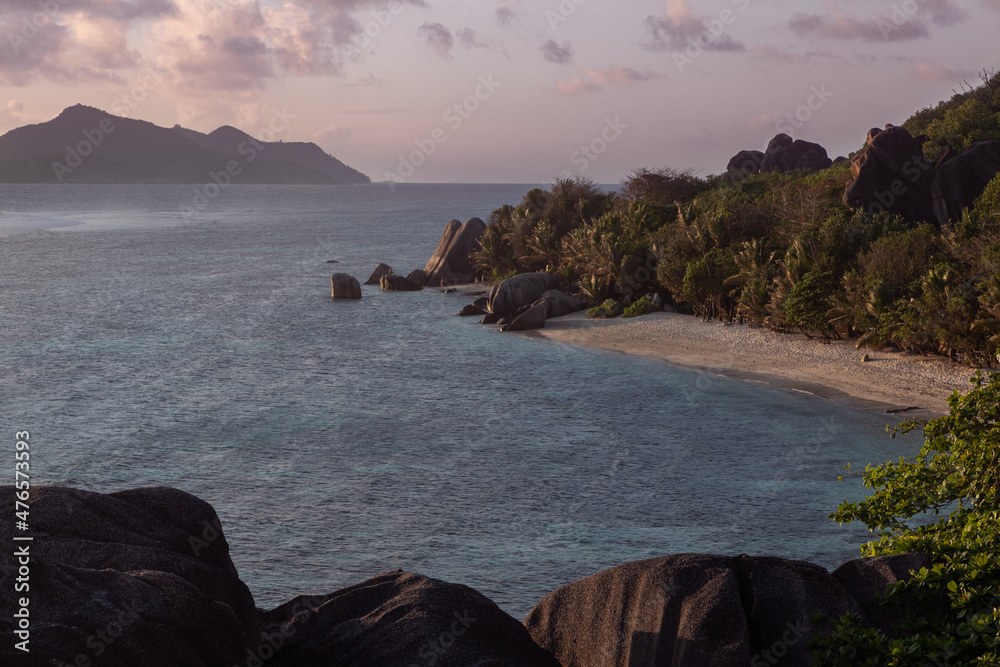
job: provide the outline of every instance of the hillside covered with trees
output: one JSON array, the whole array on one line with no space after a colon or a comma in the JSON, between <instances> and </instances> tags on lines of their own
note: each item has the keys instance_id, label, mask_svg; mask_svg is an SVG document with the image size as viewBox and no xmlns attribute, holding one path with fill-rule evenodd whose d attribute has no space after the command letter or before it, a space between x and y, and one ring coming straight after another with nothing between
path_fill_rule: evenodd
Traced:
<instances>
[{"instance_id":1,"label":"hillside covered with trees","mask_svg":"<svg viewBox=\"0 0 1000 667\"><path fill-rule=\"evenodd\" d=\"M558 181L549 190L531 189L517 206L507 205L493 212L474 260L482 278L497 280L522 272L547 271L567 289L593 304L592 316L640 315L653 307L647 295L659 293L679 311L793 331L824 339L851 338L873 347L889 345L926 354L950 355L974 365L995 365L1000 351L1000 175L993 178L970 207L944 225L917 221L886 211L849 207L845 202L845 184L854 177L851 162L840 161L823 170L700 177L671 169L635 170L616 193L607 193L588 180ZM951 149L955 155L980 142L1000 141L1000 75L986 72L979 87L968 88L947 101L916 113L901 126L921 142L929 165Z\"/></svg>"}]
</instances>

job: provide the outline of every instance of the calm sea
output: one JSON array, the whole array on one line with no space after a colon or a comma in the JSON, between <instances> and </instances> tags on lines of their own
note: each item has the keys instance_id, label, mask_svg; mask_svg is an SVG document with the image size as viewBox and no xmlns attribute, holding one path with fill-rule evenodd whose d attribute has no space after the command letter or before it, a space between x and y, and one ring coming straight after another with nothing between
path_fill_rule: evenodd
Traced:
<instances>
[{"instance_id":1,"label":"calm sea","mask_svg":"<svg viewBox=\"0 0 1000 667\"><path fill-rule=\"evenodd\" d=\"M260 606L269 608L299 593L328 593L396 567L473 586L519 619L546 593L564 583L626 561L679 552L770 554L813 560L829 568L857 554L865 529L838 526L826 517L840 501L864 496L859 480L836 481L845 461L856 465L914 453L918 443L888 440L885 415L849 408L817 396L668 366L662 362L574 348L497 330L454 315L468 300L431 289L418 293L384 293L366 286L361 302L331 302L328 276L344 270L364 281L379 261L401 273L425 266L448 219L487 215L500 204L517 202L530 185L433 185L337 187L231 186L192 219L177 214L193 193L182 186L0 186L0 438L12 456L15 430L31 430L33 483L73 486L103 492L150 485L177 486L212 503L222 519L234 561Z\"/></svg>"}]
</instances>

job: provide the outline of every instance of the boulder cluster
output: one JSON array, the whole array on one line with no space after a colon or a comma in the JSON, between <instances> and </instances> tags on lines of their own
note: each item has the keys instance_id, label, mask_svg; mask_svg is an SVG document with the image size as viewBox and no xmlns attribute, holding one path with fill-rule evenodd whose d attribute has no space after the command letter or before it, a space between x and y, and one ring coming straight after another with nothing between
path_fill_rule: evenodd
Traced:
<instances>
[{"instance_id":1,"label":"boulder cluster","mask_svg":"<svg viewBox=\"0 0 1000 667\"><path fill-rule=\"evenodd\" d=\"M727 164L727 173L732 180L741 180L752 174L798 170L818 171L827 168L833 164L825 148L818 144L802 140L794 140L789 135L781 133L772 138L763 152L755 150L743 150L736 154Z\"/></svg>"},{"instance_id":2,"label":"boulder cluster","mask_svg":"<svg viewBox=\"0 0 1000 667\"><path fill-rule=\"evenodd\" d=\"M57 487L36 487L31 493L32 542L23 558L9 548L0 561L0 585L10 592L18 576L30 578L30 590L0 597L0 633L11 639L22 625L30 635L27 655L6 640L0 648L0 663L43 665L141 665L145 667L315 666L406 667L410 665L544 667L639 667L658 665L810 664L808 642L842 614L854 613L868 626L889 630L902 610L878 604L885 587L930 564L927 557L913 554L851 561L832 571L805 562L766 557L681 554L625 564L565 585L543 598L521 623L471 587L396 570L329 594L297 597L273 609L259 609L235 569L220 519L209 504L185 492L163 486L104 494ZM0 523L3 544L15 545L13 521ZM13 507L15 488L0 487L6 505Z\"/></svg>"},{"instance_id":3,"label":"boulder cluster","mask_svg":"<svg viewBox=\"0 0 1000 667\"><path fill-rule=\"evenodd\" d=\"M470 255L477 247L487 224L475 216L463 224L454 219L448 223L435 251L425 268L415 270L404 276L395 274L392 267L384 263L378 264L364 285L378 285L382 291L419 291L428 286L443 286L474 282L475 271L471 264ZM357 279L347 273L336 273L331 278L331 295L334 300L354 300L362 298L361 287Z\"/></svg>"},{"instance_id":4,"label":"boulder cluster","mask_svg":"<svg viewBox=\"0 0 1000 667\"><path fill-rule=\"evenodd\" d=\"M913 137L902 127L886 125L884 129L873 128L868 133L865 148L851 158L851 179L845 188L844 203L855 208L863 208L871 213L888 212L900 215L914 223L927 222L943 227L963 216L963 211L971 207L993 177L1000 172L1000 141L977 142L960 154L949 148L943 149L933 163L923 153L924 136Z\"/></svg>"},{"instance_id":5,"label":"boulder cluster","mask_svg":"<svg viewBox=\"0 0 1000 667\"><path fill-rule=\"evenodd\" d=\"M521 331L544 328L546 320L566 315L586 309L585 303L558 290L555 279L549 273L538 272L520 274L504 280L494 286L485 302L486 315L481 322L485 324L499 324L502 331Z\"/></svg>"},{"instance_id":6,"label":"boulder cluster","mask_svg":"<svg viewBox=\"0 0 1000 667\"><path fill-rule=\"evenodd\" d=\"M740 181L754 174L798 170L817 171L828 168L835 162L851 161L851 177L845 188L844 203L853 208L864 209L873 214L883 212L898 214L911 223L930 223L942 227L960 218L1000 170L1000 141L977 142L960 154L950 148L943 149L935 161L927 160L923 150L927 136L912 137L903 127L886 125L884 129L874 128L869 131L864 149L848 158L840 157L833 162L820 144L790 138L787 134L779 134L770 141L765 151L741 150L728 163L727 174L732 181Z\"/></svg>"},{"instance_id":7,"label":"boulder cluster","mask_svg":"<svg viewBox=\"0 0 1000 667\"><path fill-rule=\"evenodd\" d=\"M586 309L585 303L556 289L556 280L549 273L527 273L508 278L495 285L487 297L485 291L465 293L473 295L485 295L460 310L458 316L483 316L482 324L500 324L502 331L521 331L543 328L547 320ZM416 270L405 276L395 274L389 264L379 263L364 285L378 285L384 291L418 291L427 286L446 286L473 282L477 278L469 256L477 249L486 225L481 219L474 217L463 224L455 220L449 222L430 260L423 270ZM347 273L335 273L331 279L332 299L362 299L361 287L357 279Z\"/></svg>"}]
</instances>

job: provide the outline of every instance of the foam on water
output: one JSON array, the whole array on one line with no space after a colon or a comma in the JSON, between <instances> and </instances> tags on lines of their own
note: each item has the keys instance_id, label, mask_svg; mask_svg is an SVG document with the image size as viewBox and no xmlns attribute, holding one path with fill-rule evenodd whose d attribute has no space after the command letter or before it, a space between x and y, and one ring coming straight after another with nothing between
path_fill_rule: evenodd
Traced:
<instances>
[{"instance_id":1,"label":"foam on water","mask_svg":"<svg viewBox=\"0 0 1000 667\"><path fill-rule=\"evenodd\" d=\"M50 214L0 211L0 234L66 228L84 224L78 217L73 215L65 216L54 216Z\"/></svg>"}]
</instances>

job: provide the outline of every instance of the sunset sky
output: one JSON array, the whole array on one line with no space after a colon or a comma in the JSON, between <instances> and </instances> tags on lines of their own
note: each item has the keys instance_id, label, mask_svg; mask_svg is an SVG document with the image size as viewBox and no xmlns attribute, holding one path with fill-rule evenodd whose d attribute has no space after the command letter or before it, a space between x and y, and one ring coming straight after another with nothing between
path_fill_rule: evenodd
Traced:
<instances>
[{"instance_id":1,"label":"sunset sky","mask_svg":"<svg viewBox=\"0 0 1000 667\"><path fill-rule=\"evenodd\" d=\"M49 119L76 102L169 126L176 123L205 132L227 123L257 135L277 109L292 119L280 139L311 141L379 182L391 176L408 181L542 183L567 173L613 184L637 167L693 168L703 174L720 172L739 149L762 148L778 130L825 145L833 158L859 147L869 127L902 122L911 112L950 96L963 82L978 83L978 70L1000 66L1000 0L828 0L822 3L787 0L617 0L552 0L368 2L364 0L0 0L0 131Z\"/></svg>"}]
</instances>

